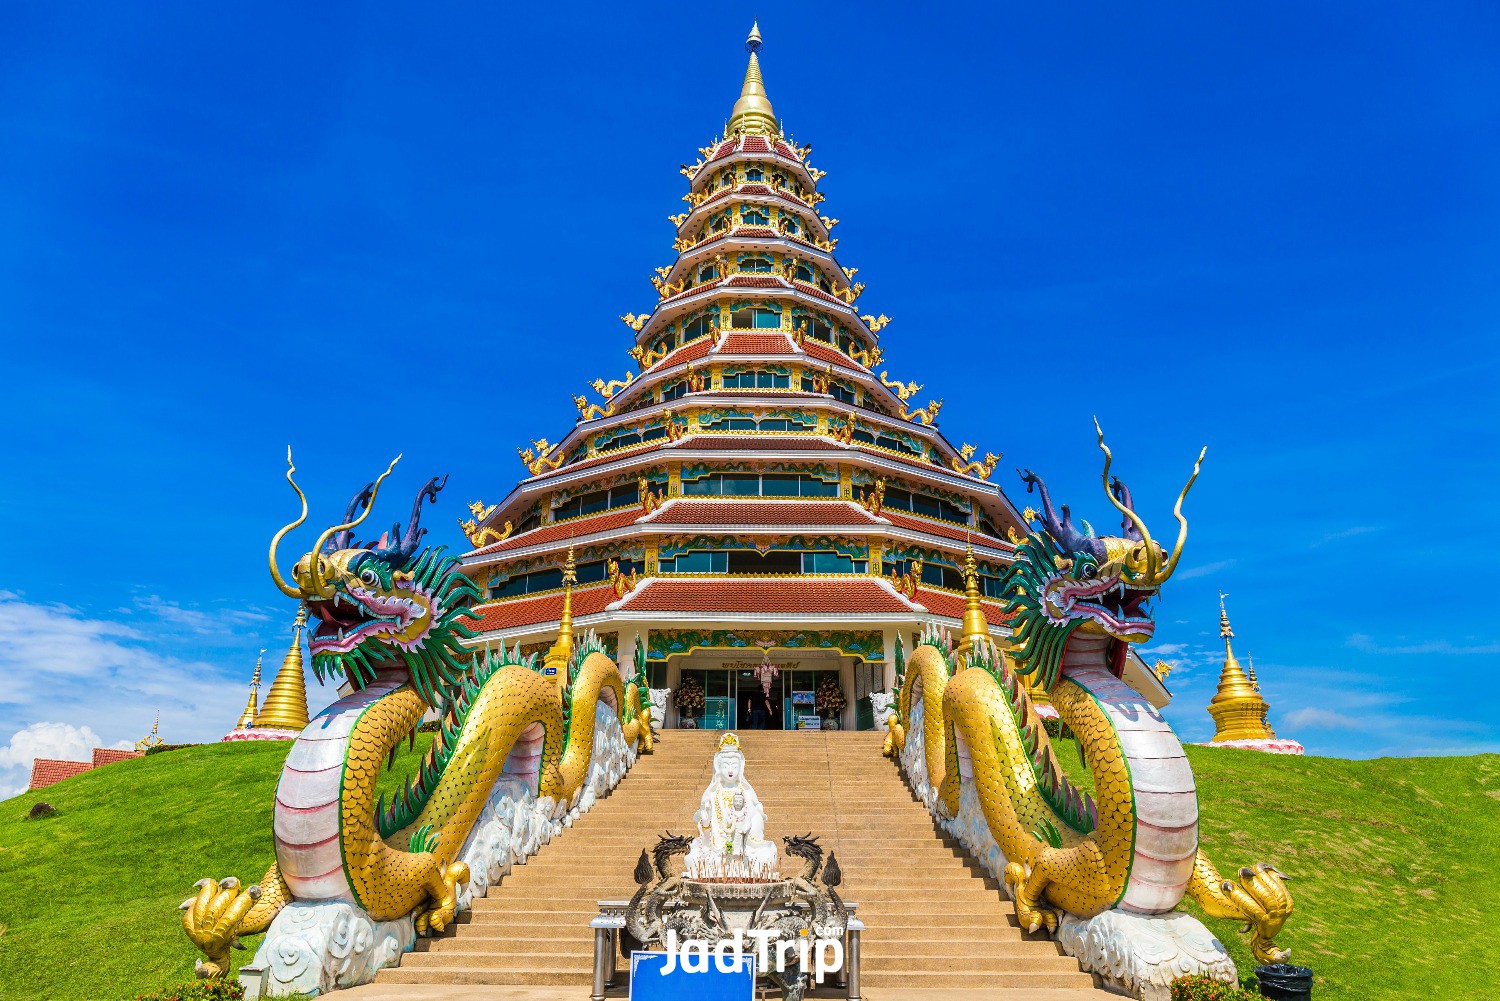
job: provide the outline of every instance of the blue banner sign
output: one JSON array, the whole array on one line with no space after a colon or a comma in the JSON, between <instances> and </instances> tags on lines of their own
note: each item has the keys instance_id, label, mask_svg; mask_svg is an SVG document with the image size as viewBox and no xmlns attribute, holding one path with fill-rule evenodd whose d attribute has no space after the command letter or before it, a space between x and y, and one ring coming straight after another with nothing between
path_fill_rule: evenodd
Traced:
<instances>
[{"instance_id":1,"label":"blue banner sign","mask_svg":"<svg viewBox=\"0 0 1500 1001\"><path fill-rule=\"evenodd\" d=\"M735 967L729 972L721 971L718 959L709 955L703 969L698 969L696 963L690 963L691 970L665 952L635 951L631 955L630 1001L753 1001L755 977L753 955L748 953L736 957L732 952L724 957L723 966ZM674 959L668 971L668 958Z\"/></svg>"}]
</instances>

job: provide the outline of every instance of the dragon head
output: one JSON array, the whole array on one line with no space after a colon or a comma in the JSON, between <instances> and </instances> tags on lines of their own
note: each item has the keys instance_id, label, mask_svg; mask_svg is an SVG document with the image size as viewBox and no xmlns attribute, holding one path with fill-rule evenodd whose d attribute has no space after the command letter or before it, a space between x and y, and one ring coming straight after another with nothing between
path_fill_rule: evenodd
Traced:
<instances>
[{"instance_id":1,"label":"dragon head","mask_svg":"<svg viewBox=\"0 0 1500 1001\"><path fill-rule=\"evenodd\" d=\"M458 689L470 655L460 647L460 640L474 634L462 619L475 617L470 608L479 590L459 569L459 561L439 548L418 549L426 530L419 525L422 503L435 501L447 478L432 478L418 492L407 524L397 523L375 543L356 542L353 532L370 514L380 486L400 457L378 478L354 495L346 510L343 522L324 531L313 548L295 563L289 585L278 570L277 547L283 536L307 519L307 500L295 482L289 449L287 478L303 502L300 518L277 533L270 547L270 572L280 590L305 604L316 624L308 639L314 670L320 680L339 674L361 689L385 669L405 667L415 689L430 706L446 706Z\"/></svg>"},{"instance_id":2,"label":"dragon head","mask_svg":"<svg viewBox=\"0 0 1500 1001\"><path fill-rule=\"evenodd\" d=\"M1028 469L1021 474L1029 492L1038 491L1043 510L1035 517L1041 526L1018 543L1015 559L1002 584L1006 611L1016 616L1013 655L1018 673L1036 676L1048 690L1056 683L1067 641L1075 632L1108 637L1108 666L1118 677L1123 671L1129 644L1144 642L1153 635L1155 626L1148 603L1175 571L1186 543L1187 525L1181 506L1198 474L1206 449L1201 453L1173 511L1179 523L1178 538L1169 555L1152 537L1134 507L1129 489L1117 478L1110 477L1112 455L1096 422L1099 446L1105 457L1102 479L1108 500L1124 515L1120 536L1097 536L1085 521L1082 532L1073 523L1068 505L1055 509L1043 479Z\"/></svg>"},{"instance_id":3,"label":"dragon head","mask_svg":"<svg viewBox=\"0 0 1500 1001\"><path fill-rule=\"evenodd\" d=\"M650 851L658 877L668 879L670 862L673 857L686 854L691 848L693 839L686 836L672 834L668 832L660 836L657 843Z\"/></svg>"}]
</instances>

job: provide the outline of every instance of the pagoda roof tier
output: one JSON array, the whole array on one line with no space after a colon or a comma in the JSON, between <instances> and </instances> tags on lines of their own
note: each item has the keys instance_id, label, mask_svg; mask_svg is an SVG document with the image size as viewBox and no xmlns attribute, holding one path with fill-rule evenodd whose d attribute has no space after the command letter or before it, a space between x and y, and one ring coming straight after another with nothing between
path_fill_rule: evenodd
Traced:
<instances>
[{"instance_id":1,"label":"pagoda roof tier","mask_svg":"<svg viewBox=\"0 0 1500 1001\"><path fill-rule=\"evenodd\" d=\"M843 321L874 343L878 343L878 337L860 317L857 306L816 286L773 275L734 274L721 279L688 288L660 301L636 336L637 346L649 345L659 335L664 325L695 307L722 298L726 292L742 292L799 302L838 313ZM752 250L760 244L752 244Z\"/></svg>"},{"instance_id":2,"label":"pagoda roof tier","mask_svg":"<svg viewBox=\"0 0 1500 1001\"><path fill-rule=\"evenodd\" d=\"M830 241L831 231L822 221L813 202L799 197L793 192L760 182L744 182L731 187L723 187L704 198L691 208L677 228L679 238L687 235L727 201L734 201L790 208L814 233L817 239L810 241L818 250L817 243ZM709 241L704 240L694 244L693 249L697 249ZM766 227L753 227L759 231Z\"/></svg>"},{"instance_id":3,"label":"pagoda roof tier","mask_svg":"<svg viewBox=\"0 0 1500 1001\"><path fill-rule=\"evenodd\" d=\"M915 599L933 614L952 619L962 619L965 609L966 598L963 593L922 586L918 586ZM992 625L1008 624L1014 617L1003 612L1000 603L982 598L981 604L988 622Z\"/></svg>"},{"instance_id":4,"label":"pagoda roof tier","mask_svg":"<svg viewBox=\"0 0 1500 1001\"><path fill-rule=\"evenodd\" d=\"M894 541L917 542L958 552L958 540L972 545L978 556L1000 562L1012 558L1013 546L976 529L964 529L949 523L887 511L876 517L859 504L850 501L748 498L736 499L669 498L650 515L637 506L543 526L465 555L462 562L468 568L560 551L570 545L590 545L645 534L683 534L695 530L728 530L751 535L786 535L835 532L844 536L882 538Z\"/></svg>"},{"instance_id":5,"label":"pagoda roof tier","mask_svg":"<svg viewBox=\"0 0 1500 1001\"><path fill-rule=\"evenodd\" d=\"M670 282L679 276L680 271L688 272L726 249L723 241L732 238L736 248L788 254L795 253L831 269L837 269L839 265L833 253L798 236L768 230L764 227L739 226L710 236L682 251L674 261L664 280Z\"/></svg>"},{"instance_id":6,"label":"pagoda roof tier","mask_svg":"<svg viewBox=\"0 0 1500 1001\"><path fill-rule=\"evenodd\" d=\"M737 527L747 531L769 528L789 528L815 530L828 526L867 526L879 524L876 518L860 505L849 501L809 501L797 500L676 498L639 520L643 524L667 526Z\"/></svg>"},{"instance_id":7,"label":"pagoda roof tier","mask_svg":"<svg viewBox=\"0 0 1500 1001\"><path fill-rule=\"evenodd\" d=\"M560 590L548 594L476 606L474 610L480 618L470 626L477 634L548 622L554 623L559 620L564 602L564 592ZM605 584L595 587L573 589L571 612L576 620L602 612L618 597L613 585Z\"/></svg>"},{"instance_id":8,"label":"pagoda roof tier","mask_svg":"<svg viewBox=\"0 0 1500 1001\"><path fill-rule=\"evenodd\" d=\"M715 143L702 168L695 171L692 180L697 184L698 178L710 176L703 170L710 165L716 168L742 159L763 160L768 156L799 172L806 180L810 187L816 185L816 180L794 146L783 137L770 138L756 135L742 135L720 139Z\"/></svg>"},{"instance_id":9,"label":"pagoda roof tier","mask_svg":"<svg viewBox=\"0 0 1500 1001\"><path fill-rule=\"evenodd\" d=\"M875 617L926 611L900 594L888 582L878 578L820 577L799 575L767 578L699 577L651 578L611 606L611 612L696 612L817 617L836 615L842 618Z\"/></svg>"}]
</instances>

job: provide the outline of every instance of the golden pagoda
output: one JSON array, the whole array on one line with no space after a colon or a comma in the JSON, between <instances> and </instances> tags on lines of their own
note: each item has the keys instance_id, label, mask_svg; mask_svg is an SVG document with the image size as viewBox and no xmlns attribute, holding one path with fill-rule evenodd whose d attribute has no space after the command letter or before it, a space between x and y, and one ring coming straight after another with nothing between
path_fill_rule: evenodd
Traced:
<instances>
[{"instance_id":1,"label":"golden pagoda","mask_svg":"<svg viewBox=\"0 0 1500 1001\"><path fill-rule=\"evenodd\" d=\"M1224 601L1226 595L1220 591L1221 619L1219 632L1225 643L1226 656L1216 692L1207 708L1216 723L1216 732L1210 743L1246 741L1276 740L1276 735L1267 722L1268 706L1255 683L1241 667L1232 649L1233 634Z\"/></svg>"},{"instance_id":2,"label":"golden pagoda","mask_svg":"<svg viewBox=\"0 0 1500 1001\"><path fill-rule=\"evenodd\" d=\"M467 645L477 651L502 642L540 658L543 672L562 687L580 636L590 630L617 664L641 666L650 688L676 690L689 681L702 687L710 704L695 719L668 708L661 725L734 730L749 727L755 691L771 698L773 728L797 730L812 711L819 687L835 684L848 696L839 727L873 729L873 695L895 685L897 653L929 626L963 635L965 651L986 636L1005 649L1011 630L1000 587L1027 522L994 478L1001 454L948 438L938 423L943 399L918 400L922 384L891 365L881 335L892 319L866 303L866 283L846 261L809 147L792 139L768 96L762 34L756 25L745 41L748 61L724 68L723 81L742 80L723 130L678 169L687 182L683 210L670 216L672 254L646 278L655 294L620 314L630 369L610 367L589 382L595 397L573 394L578 417L562 435L532 436L516 451L525 475L501 474L496 503L471 506L463 571L483 590ZM1138 657L1127 666L1126 680L1162 706L1170 695ZM1031 688L1040 715L1057 717L1040 689ZM775 667L768 691L756 671L763 663Z\"/></svg>"},{"instance_id":3,"label":"golden pagoda","mask_svg":"<svg viewBox=\"0 0 1500 1001\"><path fill-rule=\"evenodd\" d=\"M282 665L274 678L264 703L254 721L255 728L272 728L299 732L308 725L309 719L301 643L301 634L306 622L306 608L300 608L294 624L293 638Z\"/></svg>"},{"instance_id":4,"label":"golden pagoda","mask_svg":"<svg viewBox=\"0 0 1500 1001\"><path fill-rule=\"evenodd\" d=\"M259 709L258 704L258 691L260 684L263 654L266 650L262 649L258 655L257 661L250 686L250 694L245 708L236 724L236 729L246 729L254 726Z\"/></svg>"}]
</instances>

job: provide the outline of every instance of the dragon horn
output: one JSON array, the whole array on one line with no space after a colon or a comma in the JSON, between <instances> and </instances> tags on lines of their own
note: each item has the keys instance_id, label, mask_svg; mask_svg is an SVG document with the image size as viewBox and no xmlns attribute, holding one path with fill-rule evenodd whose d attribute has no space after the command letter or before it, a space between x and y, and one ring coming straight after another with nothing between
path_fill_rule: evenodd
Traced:
<instances>
[{"instance_id":1,"label":"dragon horn","mask_svg":"<svg viewBox=\"0 0 1500 1001\"><path fill-rule=\"evenodd\" d=\"M306 520L308 513L308 504L304 493L294 481L295 467L292 460L291 445L287 449L288 470L286 477L301 501L301 512L298 518L278 531L272 538L269 549L269 563L270 573L276 586L289 597L300 600L304 596L302 591L287 584L279 571L277 553L279 544L285 535L302 524Z\"/></svg>"},{"instance_id":2,"label":"dragon horn","mask_svg":"<svg viewBox=\"0 0 1500 1001\"><path fill-rule=\"evenodd\" d=\"M309 564L309 587L306 592L308 596L315 596L326 599L332 593L329 585L323 580L320 570L320 556L327 541L336 534L359 526L371 513L379 488L383 481L393 470L402 457L399 453L388 467L371 486L369 500L364 510L356 519L328 528L321 534L310 553Z\"/></svg>"},{"instance_id":3,"label":"dragon horn","mask_svg":"<svg viewBox=\"0 0 1500 1001\"><path fill-rule=\"evenodd\" d=\"M1174 507L1174 515L1179 523L1179 532L1175 545L1164 570L1157 581L1158 584L1169 578L1175 570L1185 545L1188 532L1188 523L1182 512L1182 506L1186 496L1200 472L1202 462L1206 455L1206 445L1201 451L1188 480L1178 498Z\"/></svg>"},{"instance_id":4,"label":"dragon horn","mask_svg":"<svg viewBox=\"0 0 1500 1001\"><path fill-rule=\"evenodd\" d=\"M1105 442L1104 433L1096 416L1094 420L1098 437L1098 444L1105 457L1102 480L1106 494L1110 501L1140 533L1140 541L1145 551L1146 563L1145 583L1158 583L1158 560L1156 547L1144 522L1134 510L1122 502L1111 489L1110 468L1112 461L1112 454Z\"/></svg>"}]
</instances>

